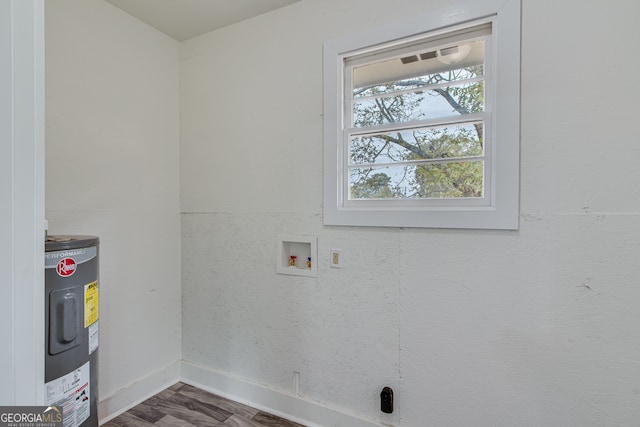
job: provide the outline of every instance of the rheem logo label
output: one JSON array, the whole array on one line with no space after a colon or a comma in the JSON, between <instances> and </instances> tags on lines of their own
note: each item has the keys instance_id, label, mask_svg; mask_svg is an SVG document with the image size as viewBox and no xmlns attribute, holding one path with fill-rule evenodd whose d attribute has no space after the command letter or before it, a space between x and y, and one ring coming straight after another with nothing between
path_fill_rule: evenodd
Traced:
<instances>
[{"instance_id":1,"label":"rheem logo label","mask_svg":"<svg viewBox=\"0 0 640 427\"><path fill-rule=\"evenodd\" d=\"M56 270L58 274L63 277L68 277L75 273L77 265L74 259L68 257L60 260L57 265Z\"/></svg>"}]
</instances>

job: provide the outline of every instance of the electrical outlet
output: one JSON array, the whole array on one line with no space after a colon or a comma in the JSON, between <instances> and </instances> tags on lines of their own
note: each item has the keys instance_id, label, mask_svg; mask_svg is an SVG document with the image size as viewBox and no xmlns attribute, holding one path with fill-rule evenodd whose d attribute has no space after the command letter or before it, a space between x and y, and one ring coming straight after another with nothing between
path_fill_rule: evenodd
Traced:
<instances>
[{"instance_id":1,"label":"electrical outlet","mask_svg":"<svg viewBox=\"0 0 640 427\"><path fill-rule=\"evenodd\" d=\"M342 268L342 250L340 249L334 249L332 248L330 252L330 267L333 268Z\"/></svg>"}]
</instances>

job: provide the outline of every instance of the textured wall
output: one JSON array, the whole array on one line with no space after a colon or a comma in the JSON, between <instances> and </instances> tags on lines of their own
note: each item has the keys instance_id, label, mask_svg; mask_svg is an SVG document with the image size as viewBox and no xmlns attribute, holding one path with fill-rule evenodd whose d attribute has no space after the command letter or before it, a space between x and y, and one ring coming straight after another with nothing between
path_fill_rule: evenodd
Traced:
<instances>
[{"instance_id":1,"label":"textured wall","mask_svg":"<svg viewBox=\"0 0 640 427\"><path fill-rule=\"evenodd\" d=\"M180 231L178 185L178 151L179 125L178 102L179 72L178 43L102 0L55 0L46 2L46 210L51 234L97 234L101 241L100 394L103 399L133 382L140 380L180 358Z\"/></svg>"},{"instance_id":2,"label":"textured wall","mask_svg":"<svg viewBox=\"0 0 640 427\"><path fill-rule=\"evenodd\" d=\"M321 214L322 150L322 41L414 12L425 13L442 2L340 0L306 1L182 44L181 87L181 182L183 241L183 359L286 392L291 391L292 371L299 371L301 396L366 417L405 426L428 425L633 425L640 417L640 339L639 289L640 201L636 196L640 150L633 122L640 88L627 77L639 64L634 52L640 26L635 25L640 6L631 0L609 5L605 2L523 2L522 51L521 227L518 232L351 228L323 227ZM317 279L275 275L277 233L317 235L319 239L319 273ZM397 412L389 417L378 412L378 392L387 383L396 390ZM343 249L344 269L328 269L330 247Z\"/></svg>"}]
</instances>

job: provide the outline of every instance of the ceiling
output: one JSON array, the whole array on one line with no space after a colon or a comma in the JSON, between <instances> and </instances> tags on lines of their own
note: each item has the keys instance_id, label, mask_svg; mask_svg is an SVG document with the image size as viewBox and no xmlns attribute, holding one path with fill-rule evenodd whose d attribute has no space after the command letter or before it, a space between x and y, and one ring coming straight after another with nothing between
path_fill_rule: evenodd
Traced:
<instances>
[{"instance_id":1,"label":"ceiling","mask_svg":"<svg viewBox=\"0 0 640 427\"><path fill-rule=\"evenodd\" d=\"M108 2L177 40L182 41L250 18L291 4L300 0L105 0Z\"/></svg>"}]
</instances>

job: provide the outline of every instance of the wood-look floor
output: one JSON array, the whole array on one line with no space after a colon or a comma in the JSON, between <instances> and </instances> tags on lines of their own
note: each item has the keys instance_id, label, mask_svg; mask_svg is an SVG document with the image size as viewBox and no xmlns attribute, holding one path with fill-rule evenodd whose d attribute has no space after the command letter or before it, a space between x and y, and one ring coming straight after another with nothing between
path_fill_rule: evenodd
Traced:
<instances>
[{"instance_id":1,"label":"wood-look floor","mask_svg":"<svg viewBox=\"0 0 640 427\"><path fill-rule=\"evenodd\" d=\"M174 427L303 427L301 425L245 405L224 398L183 383L177 383L106 423L102 427L138 427L151 426Z\"/></svg>"}]
</instances>

